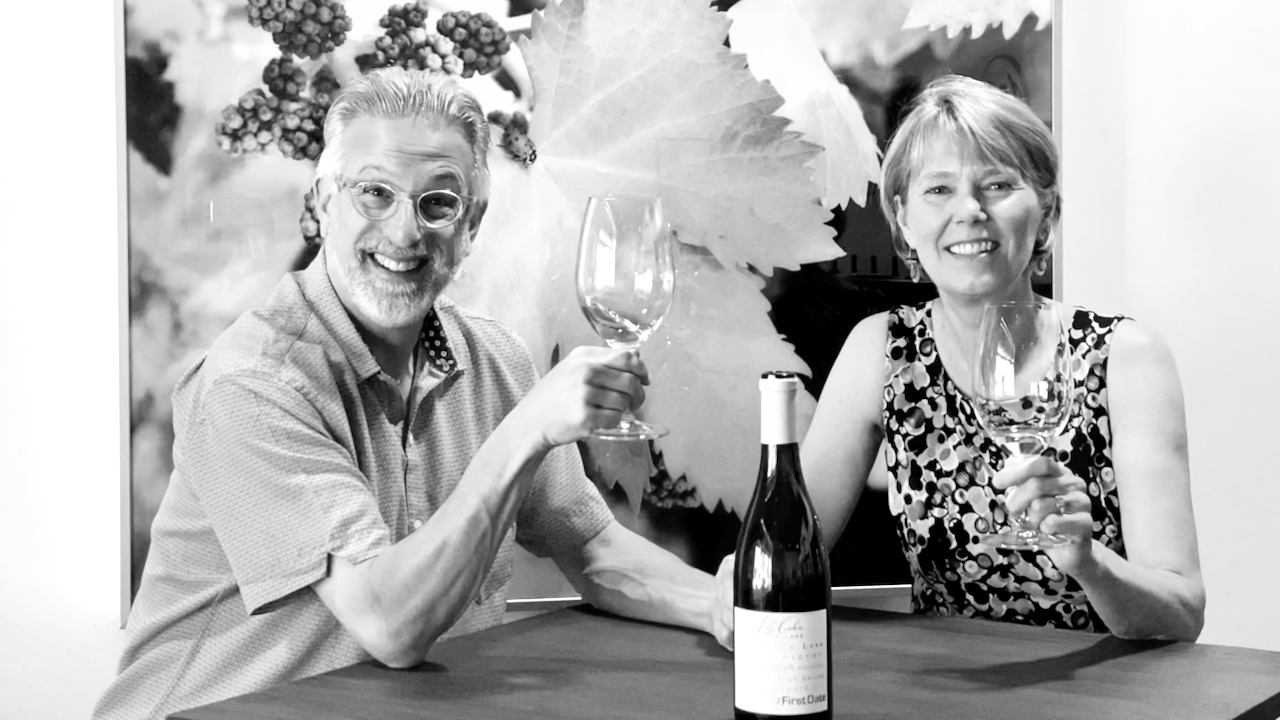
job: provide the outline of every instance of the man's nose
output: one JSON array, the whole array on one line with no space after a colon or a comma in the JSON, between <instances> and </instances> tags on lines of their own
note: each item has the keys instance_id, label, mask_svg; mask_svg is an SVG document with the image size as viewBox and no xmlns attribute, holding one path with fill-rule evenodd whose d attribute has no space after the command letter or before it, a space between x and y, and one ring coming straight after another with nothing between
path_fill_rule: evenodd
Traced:
<instances>
[{"instance_id":1,"label":"man's nose","mask_svg":"<svg viewBox=\"0 0 1280 720\"><path fill-rule=\"evenodd\" d=\"M421 230L415 210L412 202L403 201L398 203L392 216L384 220L384 232L389 240L401 247L408 247L417 243L421 236Z\"/></svg>"}]
</instances>

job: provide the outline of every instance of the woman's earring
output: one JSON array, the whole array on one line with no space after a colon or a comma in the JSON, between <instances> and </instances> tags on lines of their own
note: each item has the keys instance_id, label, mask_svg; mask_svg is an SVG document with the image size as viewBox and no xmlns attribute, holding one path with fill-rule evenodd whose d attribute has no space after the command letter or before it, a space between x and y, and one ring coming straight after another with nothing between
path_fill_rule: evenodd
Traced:
<instances>
[{"instance_id":1,"label":"woman's earring","mask_svg":"<svg viewBox=\"0 0 1280 720\"><path fill-rule=\"evenodd\" d=\"M1044 275L1047 271L1051 249L1050 238L1051 229L1048 226L1042 225L1037 235L1036 241L1033 247L1032 260L1032 269L1036 275Z\"/></svg>"},{"instance_id":2,"label":"woman's earring","mask_svg":"<svg viewBox=\"0 0 1280 720\"><path fill-rule=\"evenodd\" d=\"M909 249L906 256L905 261L909 272L910 278L913 283L919 283L921 275L921 269L917 252L913 249Z\"/></svg>"}]
</instances>

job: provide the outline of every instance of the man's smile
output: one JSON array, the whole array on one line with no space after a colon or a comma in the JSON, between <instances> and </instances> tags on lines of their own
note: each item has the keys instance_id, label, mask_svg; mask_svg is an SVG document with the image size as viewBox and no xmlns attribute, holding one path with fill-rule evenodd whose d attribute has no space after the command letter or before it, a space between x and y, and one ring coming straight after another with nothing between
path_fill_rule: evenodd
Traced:
<instances>
[{"instance_id":1,"label":"man's smile","mask_svg":"<svg viewBox=\"0 0 1280 720\"><path fill-rule=\"evenodd\" d=\"M375 252L370 252L366 255L371 258L375 264L388 271L399 274L411 273L425 266L429 260L425 257L419 256L410 256L402 258L397 258Z\"/></svg>"},{"instance_id":2,"label":"man's smile","mask_svg":"<svg viewBox=\"0 0 1280 720\"><path fill-rule=\"evenodd\" d=\"M371 250L360 250L361 263L364 272L372 277L398 284L406 283L413 284L420 284L426 281L429 274L439 263L430 253L398 252L382 252Z\"/></svg>"}]
</instances>

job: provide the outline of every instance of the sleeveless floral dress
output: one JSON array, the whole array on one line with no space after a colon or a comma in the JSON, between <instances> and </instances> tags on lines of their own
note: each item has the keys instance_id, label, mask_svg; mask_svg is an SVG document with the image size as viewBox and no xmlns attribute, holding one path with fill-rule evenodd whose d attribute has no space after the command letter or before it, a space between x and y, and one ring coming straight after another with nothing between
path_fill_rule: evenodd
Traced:
<instances>
[{"instance_id":1,"label":"sleeveless floral dress","mask_svg":"<svg viewBox=\"0 0 1280 720\"><path fill-rule=\"evenodd\" d=\"M937 354L933 330L933 300L916 306L901 306L889 312L883 414L887 442L886 459L889 472L888 504L912 575L914 612L989 618L1026 624L1108 632L1077 581L1061 573L1043 551L996 550L976 543L975 537L991 529L992 517L1000 527L1007 524L990 480L1005 462L1002 450L982 431L970 400L954 385ZM1085 482L1092 501L1093 537L1123 557L1120 509L1111 457L1106 371L1113 329L1123 317L1103 316L1078 308L1068 334L1073 355L1074 407L1066 430L1045 450Z\"/></svg>"}]
</instances>

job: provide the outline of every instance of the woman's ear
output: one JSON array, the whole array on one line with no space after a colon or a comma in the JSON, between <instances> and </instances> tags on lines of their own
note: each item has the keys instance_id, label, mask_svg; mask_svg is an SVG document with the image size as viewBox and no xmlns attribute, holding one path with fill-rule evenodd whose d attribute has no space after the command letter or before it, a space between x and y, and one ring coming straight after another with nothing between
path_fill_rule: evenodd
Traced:
<instances>
[{"instance_id":1,"label":"woman's ear","mask_svg":"<svg viewBox=\"0 0 1280 720\"><path fill-rule=\"evenodd\" d=\"M893 200L895 211L895 218L901 235L903 239L909 246L914 248L914 241L910 234L906 220L905 207L900 196L895 195Z\"/></svg>"},{"instance_id":2,"label":"woman's ear","mask_svg":"<svg viewBox=\"0 0 1280 720\"><path fill-rule=\"evenodd\" d=\"M1052 253L1054 245L1055 239L1052 227L1049 220L1041 220L1041 225L1037 233L1036 239L1033 249L1034 254L1039 255L1047 255Z\"/></svg>"}]
</instances>

